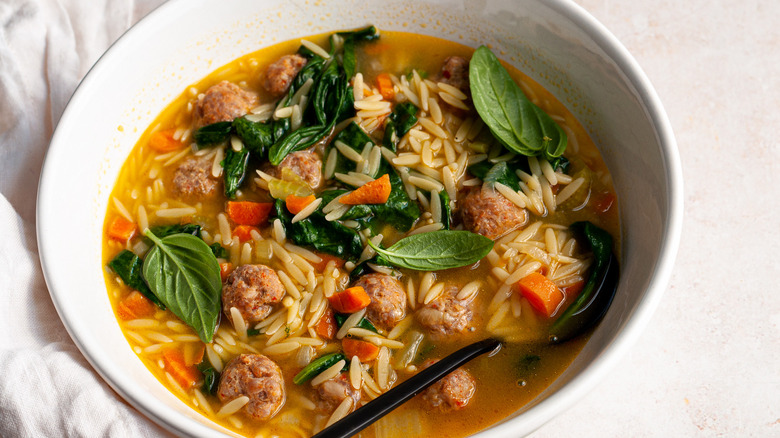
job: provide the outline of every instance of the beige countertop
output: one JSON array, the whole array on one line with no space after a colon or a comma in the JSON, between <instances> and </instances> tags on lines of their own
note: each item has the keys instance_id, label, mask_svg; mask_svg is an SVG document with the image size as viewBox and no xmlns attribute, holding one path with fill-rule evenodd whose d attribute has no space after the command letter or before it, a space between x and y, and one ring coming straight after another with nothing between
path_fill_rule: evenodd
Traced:
<instances>
[{"instance_id":1,"label":"beige countertop","mask_svg":"<svg viewBox=\"0 0 780 438\"><path fill-rule=\"evenodd\" d=\"M776 247L780 241L780 190L774 177L780 169L780 149L775 131L780 128L780 2L755 0L625 1L603 0L575 0L600 21L628 48L650 78L667 110L678 141L685 181L685 215L681 244L674 272L665 296L643 335L607 378L575 406L538 430L533 437L587 436L591 437L780 436L780 292L777 284L780 273Z\"/></svg>"}]
</instances>

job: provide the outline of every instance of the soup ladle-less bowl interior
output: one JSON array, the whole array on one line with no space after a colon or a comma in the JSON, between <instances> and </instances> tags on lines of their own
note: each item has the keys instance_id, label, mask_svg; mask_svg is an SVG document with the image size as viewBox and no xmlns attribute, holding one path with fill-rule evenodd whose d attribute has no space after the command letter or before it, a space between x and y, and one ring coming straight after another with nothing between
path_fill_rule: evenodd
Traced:
<instances>
[{"instance_id":1,"label":"soup ladle-less bowl interior","mask_svg":"<svg viewBox=\"0 0 780 438\"><path fill-rule=\"evenodd\" d=\"M682 186L679 159L671 128L655 92L635 61L607 30L574 3L566 1L434 1L394 2L290 1L286 2L175 0L161 6L120 38L92 69L74 94L56 129L44 165L38 196L38 236L42 265L52 298L71 336L96 370L119 394L153 420L181 436L220 436L231 434L188 407L156 380L133 352L119 329L107 295L101 262L103 223L111 189L129 152L156 115L190 84L239 56L282 41L330 31L374 24L380 29L405 31L440 37L474 47L484 44L550 91L569 108L590 133L609 168L618 194L622 235L620 284L612 306L577 358L561 376L529 404L477 436L496 437L526 435L568 407L601 380L644 328L661 297L674 261L681 228Z\"/></svg>"}]
</instances>

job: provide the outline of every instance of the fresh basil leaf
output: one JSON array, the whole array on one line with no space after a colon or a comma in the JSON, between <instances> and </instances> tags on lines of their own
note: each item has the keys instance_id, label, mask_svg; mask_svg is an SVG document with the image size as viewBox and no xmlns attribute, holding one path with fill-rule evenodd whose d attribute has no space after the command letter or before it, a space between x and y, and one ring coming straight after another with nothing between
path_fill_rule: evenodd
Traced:
<instances>
[{"instance_id":1,"label":"fresh basil leaf","mask_svg":"<svg viewBox=\"0 0 780 438\"><path fill-rule=\"evenodd\" d=\"M559 343L571 339L585 332L602 318L610 306L615 295L619 279L619 269L617 259L612 251L613 240L610 234L606 231L589 222L582 221L572 224L570 228L586 241L593 255L594 259L589 276L583 289L575 300L558 318L550 329L552 343Z\"/></svg>"},{"instance_id":2,"label":"fresh basil leaf","mask_svg":"<svg viewBox=\"0 0 780 438\"><path fill-rule=\"evenodd\" d=\"M214 243L209 246L209 247L216 258L220 258L225 259L229 258L229 254L227 250L221 245L218 243Z\"/></svg>"},{"instance_id":3,"label":"fresh basil leaf","mask_svg":"<svg viewBox=\"0 0 780 438\"><path fill-rule=\"evenodd\" d=\"M555 123L551 117L528 99L497 58L486 46L482 46L475 51L470 63L469 70L470 88L475 108L492 133L507 149L526 156L543 156L549 160L562 155L567 145L567 137L562 128Z\"/></svg>"},{"instance_id":4,"label":"fresh basil leaf","mask_svg":"<svg viewBox=\"0 0 780 438\"><path fill-rule=\"evenodd\" d=\"M174 234L180 234L180 233L193 235L197 237L200 237L201 226L196 224L176 224L172 225L150 227L152 233L159 238L162 238Z\"/></svg>"},{"instance_id":5,"label":"fresh basil leaf","mask_svg":"<svg viewBox=\"0 0 780 438\"><path fill-rule=\"evenodd\" d=\"M143 261L135 254L128 250L122 250L108 265L122 280L126 285L139 292L156 304L159 308L164 310L165 306L155 294L148 287L142 276Z\"/></svg>"},{"instance_id":6,"label":"fresh basil leaf","mask_svg":"<svg viewBox=\"0 0 780 438\"><path fill-rule=\"evenodd\" d=\"M143 264L143 276L152 291L172 312L184 322L192 327L204 343L212 342L221 307L220 298L222 285L219 265L210 248L200 238L187 234L175 234L160 239L148 230L144 234L156 244L148 252Z\"/></svg>"},{"instance_id":7,"label":"fresh basil leaf","mask_svg":"<svg viewBox=\"0 0 780 438\"><path fill-rule=\"evenodd\" d=\"M219 122L204 126L200 128L194 133L193 137L199 148L201 148L215 145L226 141L232 130L232 122L226 121L222 122Z\"/></svg>"},{"instance_id":8,"label":"fresh basil leaf","mask_svg":"<svg viewBox=\"0 0 780 438\"><path fill-rule=\"evenodd\" d=\"M312 379L324 371L342 360L346 360L344 354L340 353L330 353L314 360L305 367L293 378L293 382L299 385Z\"/></svg>"},{"instance_id":9,"label":"fresh basil leaf","mask_svg":"<svg viewBox=\"0 0 780 438\"><path fill-rule=\"evenodd\" d=\"M493 248L494 242L486 237L467 231L440 230L431 232L412 235L402 239L385 250L368 241L369 245L379 254L394 266L415 270L434 271L470 265L482 259Z\"/></svg>"},{"instance_id":10,"label":"fresh basil leaf","mask_svg":"<svg viewBox=\"0 0 780 438\"><path fill-rule=\"evenodd\" d=\"M441 204L442 212L441 222L445 230L449 230L451 226L452 220L452 213L449 194L446 190L440 190L438 194Z\"/></svg>"},{"instance_id":11,"label":"fresh basil leaf","mask_svg":"<svg viewBox=\"0 0 780 438\"><path fill-rule=\"evenodd\" d=\"M234 199L236 191L239 189L245 178L247 173L249 158L249 151L244 147L241 151L237 152L232 148L228 147L225 152L225 156L222 162L224 178L225 194L229 199Z\"/></svg>"}]
</instances>

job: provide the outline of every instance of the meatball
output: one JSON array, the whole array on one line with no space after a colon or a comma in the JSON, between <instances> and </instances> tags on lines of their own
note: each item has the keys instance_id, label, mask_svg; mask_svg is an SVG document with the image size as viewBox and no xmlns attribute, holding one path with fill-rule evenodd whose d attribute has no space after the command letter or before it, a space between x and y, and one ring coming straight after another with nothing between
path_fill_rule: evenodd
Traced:
<instances>
[{"instance_id":1,"label":"meatball","mask_svg":"<svg viewBox=\"0 0 780 438\"><path fill-rule=\"evenodd\" d=\"M360 391L353 388L345 372L339 375L320 384L317 389L317 393L319 397L319 402L318 407L325 412L332 412L337 407L349 396L353 399L352 409L354 410L361 397Z\"/></svg>"},{"instance_id":2,"label":"meatball","mask_svg":"<svg viewBox=\"0 0 780 438\"><path fill-rule=\"evenodd\" d=\"M264 88L274 97L278 97L287 92L294 78L307 62L306 58L298 54L283 56L269 66L266 71L266 75L264 84Z\"/></svg>"},{"instance_id":3,"label":"meatball","mask_svg":"<svg viewBox=\"0 0 780 438\"><path fill-rule=\"evenodd\" d=\"M244 90L234 84L227 81L223 81L207 89L202 99L198 101L193 111L193 121L195 129L214 123L226 121L231 121L236 118L247 114L258 102L258 97L255 93Z\"/></svg>"},{"instance_id":4,"label":"meatball","mask_svg":"<svg viewBox=\"0 0 780 438\"><path fill-rule=\"evenodd\" d=\"M219 181L212 176L212 164L211 160L196 157L192 157L182 163L177 169L174 174L173 183L173 188L174 192L178 197L199 199L213 197L218 191Z\"/></svg>"},{"instance_id":5,"label":"meatball","mask_svg":"<svg viewBox=\"0 0 780 438\"><path fill-rule=\"evenodd\" d=\"M526 210L517 206L492 188L484 185L480 188L475 188L469 191L462 201L460 211L463 225L469 230L494 240L501 236L526 224L529 216Z\"/></svg>"},{"instance_id":6,"label":"meatball","mask_svg":"<svg viewBox=\"0 0 780 438\"><path fill-rule=\"evenodd\" d=\"M406 304L406 293L398 280L391 276L385 274L375 273L371 273L360 277L353 285L362 287L370 297L371 301L367 308L366 316L370 320L384 329L391 330L405 316Z\"/></svg>"},{"instance_id":7,"label":"meatball","mask_svg":"<svg viewBox=\"0 0 780 438\"><path fill-rule=\"evenodd\" d=\"M287 168L307 183L312 189L316 189L321 185L322 179L322 161L319 155L315 152L311 150L305 150L288 154L277 167L267 167L266 173L277 178L283 178L283 169Z\"/></svg>"},{"instance_id":8,"label":"meatball","mask_svg":"<svg viewBox=\"0 0 780 438\"><path fill-rule=\"evenodd\" d=\"M470 89L469 80L469 61L459 56L452 56L445 59L440 72L441 82L443 82L453 86L468 94Z\"/></svg>"},{"instance_id":9,"label":"meatball","mask_svg":"<svg viewBox=\"0 0 780 438\"><path fill-rule=\"evenodd\" d=\"M467 406L476 389L475 379L464 368L458 368L426 389L422 394L423 399L431 409L438 409L444 412L461 409ZM434 360L427 363L427 367L438 361Z\"/></svg>"},{"instance_id":10,"label":"meatball","mask_svg":"<svg viewBox=\"0 0 780 438\"><path fill-rule=\"evenodd\" d=\"M279 302L284 294L285 290L276 272L266 265L242 265L235 269L228 277L222 291L223 309L229 318L231 307L236 307L248 324L253 324L261 321L272 312L272 304Z\"/></svg>"},{"instance_id":11,"label":"meatball","mask_svg":"<svg viewBox=\"0 0 780 438\"><path fill-rule=\"evenodd\" d=\"M267 420L273 417L285 402L285 390L283 377L280 367L266 356L259 354L241 354L230 361L223 370L218 387L217 396L224 404L241 396L249 396L249 401L244 407L246 414L257 420Z\"/></svg>"},{"instance_id":12,"label":"meatball","mask_svg":"<svg viewBox=\"0 0 780 438\"><path fill-rule=\"evenodd\" d=\"M463 332L473 317L472 304L471 300L457 300L458 288L454 286L447 286L441 295L417 311L417 318L420 324L428 330L434 338L442 338L457 333Z\"/></svg>"}]
</instances>

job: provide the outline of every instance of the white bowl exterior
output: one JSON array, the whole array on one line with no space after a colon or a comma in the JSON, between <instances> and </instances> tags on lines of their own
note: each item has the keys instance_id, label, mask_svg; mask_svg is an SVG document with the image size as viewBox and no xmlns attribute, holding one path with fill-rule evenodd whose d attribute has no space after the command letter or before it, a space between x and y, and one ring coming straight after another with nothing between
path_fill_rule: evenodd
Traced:
<instances>
[{"instance_id":1,"label":"white bowl exterior","mask_svg":"<svg viewBox=\"0 0 780 438\"><path fill-rule=\"evenodd\" d=\"M531 432L577 400L597 383L638 335L658 304L670 274L680 234L682 213L682 178L676 146L667 118L649 82L634 61L613 36L571 1L477 2L447 0L398 2L389 13L386 0L288 2L175 0L161 6L124 35L93 68L76 91L55 132L44 165L38 197L38 237L43 269L54 302L71 336L96 370L128 401L174 433L193 436L231 435L178 400L150 374L127 344L112 313L101 270L102 226L112 187L129 152L154 117L186 87L236 57L281 41L342 28L355 28L371 23L382 29L408 31L450 39L474 47L486 43L561 99L590 131L604 157L617 188L623 233L621 286L611 309L571 367L532 403L481 436L517 436Z\"/></svg>"}]
</instances>

